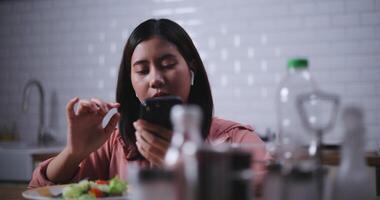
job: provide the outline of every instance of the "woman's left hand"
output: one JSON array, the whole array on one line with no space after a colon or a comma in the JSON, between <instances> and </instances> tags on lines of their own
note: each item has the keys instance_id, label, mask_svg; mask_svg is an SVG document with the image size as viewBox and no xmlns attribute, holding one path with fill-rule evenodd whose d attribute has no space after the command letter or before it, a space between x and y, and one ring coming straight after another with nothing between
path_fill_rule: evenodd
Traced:
<instances>
[{"instance_id":1,"label":"woman's left hand","mask_svg":"<svg viewBox=\"0 0 380 200\"><path fill-rule=\"evenodd\" d=\"M150 123L146 121L140 119L133 123L136 130L136 144L139 151L143 156L155 166L163 166L166 152L169 146L172 135L172 131L158 125Z\"/></svg>"}]
</instances>

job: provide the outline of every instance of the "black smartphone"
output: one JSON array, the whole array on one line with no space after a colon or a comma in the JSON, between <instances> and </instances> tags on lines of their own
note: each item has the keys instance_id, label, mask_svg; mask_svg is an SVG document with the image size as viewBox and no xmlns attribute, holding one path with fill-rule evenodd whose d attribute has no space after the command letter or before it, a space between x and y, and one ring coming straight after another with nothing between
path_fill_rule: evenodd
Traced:
<instances>
[{"instance_id":1,"label":"black smartphone","mask_svg":"<svg viewBox=\"0 0 380 200\"><path fill-rule=\"evenodd\" d=\"M156 97L147 99L141 104L140 109L140 118L145 120L151 123L159 125L171 130L172 130L172 126L170 118L170 113L171 109L174 105L181 104L183 104L182 103L181 99L177 96L162 96L160 97Z\"/></svg>"}]
</instances>

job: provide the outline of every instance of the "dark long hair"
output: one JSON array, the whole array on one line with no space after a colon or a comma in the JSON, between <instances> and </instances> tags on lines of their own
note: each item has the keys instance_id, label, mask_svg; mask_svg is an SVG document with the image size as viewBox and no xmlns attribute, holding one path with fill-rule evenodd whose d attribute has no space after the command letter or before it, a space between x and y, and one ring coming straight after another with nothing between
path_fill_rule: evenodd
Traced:
<instances>
[{"instance_id":1,"label":"dark long hair","mask_svg":"<svg viewBox=\"0 0 380 200\"><path fill-rule=\"evenodd\" d=\"M213 102L210 85L208 79L203 63L190 37L182 27L173 21L166 19L150 19L137 26L130 36L125 46L119 71L117 84L116 101L120 103L119 112L121 116L119 127L120 132L123 139L126 144L135 146L136 139L134 134L135 130L132 123L138 119L139 108L140 102L136 95L131 82L131 58L135 49L138 44L151 38L154 36L160 37L174 44L180 53L184 58L187 64L195 73L194 80L194 85L191 86L190 93L187 102L189 104L195 104L200 106L203 112L202 132L202 136L204 139L208 136L213 114Z\"/></svg>"}]
</instances>

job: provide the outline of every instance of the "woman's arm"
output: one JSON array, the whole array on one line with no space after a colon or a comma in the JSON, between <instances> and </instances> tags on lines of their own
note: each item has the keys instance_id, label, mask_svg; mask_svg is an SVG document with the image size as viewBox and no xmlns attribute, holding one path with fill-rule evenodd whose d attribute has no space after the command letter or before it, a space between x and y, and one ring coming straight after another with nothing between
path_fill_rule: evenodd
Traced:
<instances>
[{"instance_id":1,"label":"woman's arm","mask_svg":"<svg viewBox=\"0 0 380 200\"><path fill-rule=\"evenodd\" d=\"M66 146L63 151L58 154L48 165L46 172L46 177L50 180L56 183L63 183L68 181L71 180L75 173L78 169L80 163L84 158L84 156L77 155L69 150Z\"/></svg>"}]
</instances>

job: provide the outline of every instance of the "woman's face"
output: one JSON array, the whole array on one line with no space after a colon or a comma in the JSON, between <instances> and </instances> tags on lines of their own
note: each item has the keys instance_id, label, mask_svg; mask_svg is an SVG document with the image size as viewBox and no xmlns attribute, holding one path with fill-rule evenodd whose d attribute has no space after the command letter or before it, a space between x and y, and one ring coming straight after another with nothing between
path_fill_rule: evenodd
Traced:
<instances>
[{"instance_id":1,"label":"woman's face","mask_svg":"<svg viewBox=\"0 0 380 200\"><path fill-rule=\"evenodd\" d=\"M153 37L150 39L142 42L137 45L132 55L131 62L131 79L132 85L138 98L141 102L148 98L169 95L175 95L180 97L186 103L190 92L191 83L190 85L190 72L189 67L175 45L159 37Z\"/></svg>"}]
</instances>

